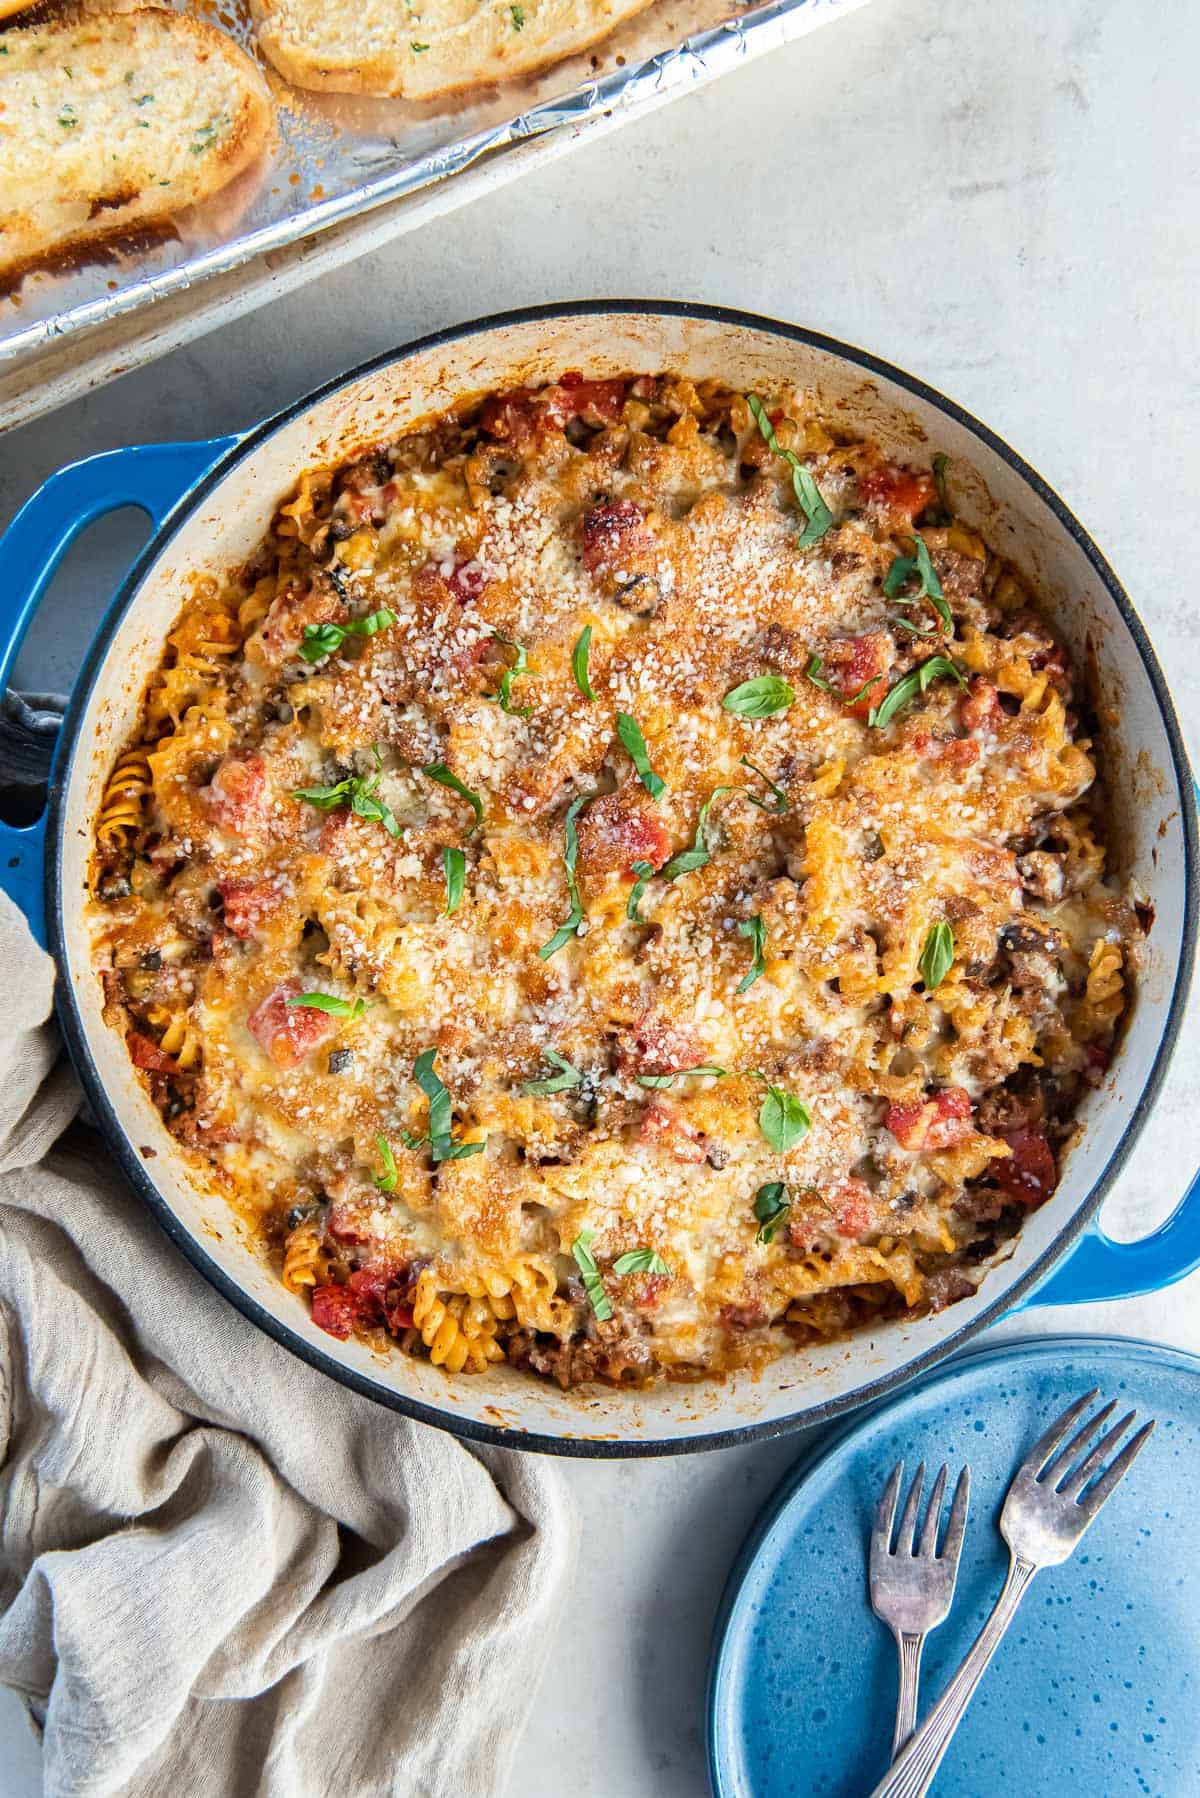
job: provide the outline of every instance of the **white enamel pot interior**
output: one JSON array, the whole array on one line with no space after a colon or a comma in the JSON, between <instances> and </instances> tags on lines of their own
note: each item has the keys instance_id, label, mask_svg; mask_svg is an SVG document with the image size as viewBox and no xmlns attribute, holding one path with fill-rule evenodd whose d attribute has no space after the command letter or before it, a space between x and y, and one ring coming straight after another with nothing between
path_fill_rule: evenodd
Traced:
<instances>
[{"instance_id":1,"label":"white enamel pot interior","mask_svg":"<svg viewBox=\"0 0 1200 1798\"><path fill-rule=\"evenodd\" d=\"M130 1177L185 1253L232 1301L285 1345L342 1381L392 1406L467 1435L576 1454L642 1454L712 1446L823 1419L912 1376L997 1316L1040 1277L1086 1225L1133 1139L1163 1068L1177 1022L1194 929L1186 814L1191 802L1182 750L1164 683L1132 607L1094 545L1039 478L982 426L919 383L857 351L784 325L697 307L597 304L521 313L443 334L354 373L250 434L218 463L156 535L125 586L76 692L52 801L50 924L65 980L63 1022L90 1097ZM972 1297L935 1316L892 1322L857 1337L781 1358L760 1376L627 1392L592 1386L568 1393L502 1366L484 1376L452 1376L398 1352L382 1358L357 1341L338 1342L312 1325L305 1306L260 1261L221 1199L196 1182L134 1075L123 1041L102 1022L100 984L91 972L84 893L88 844L105 771L136 718L139 697L195 572L224 573L247 558L302 469L335 461L484 389L551 380L570 368L592 377L666 369L767 391L785 382L810 391L823 412L899 457L925 461L938 449L952 458L956 502L965 518L1031 578L1117 723L1105 745L1108 791L1123 872L1134 875L1156 916L1133 1014L1109 1079L1085 1104L1083 1138L1066 1158L1060 1187Z\"/></svg>"}]
</instances>

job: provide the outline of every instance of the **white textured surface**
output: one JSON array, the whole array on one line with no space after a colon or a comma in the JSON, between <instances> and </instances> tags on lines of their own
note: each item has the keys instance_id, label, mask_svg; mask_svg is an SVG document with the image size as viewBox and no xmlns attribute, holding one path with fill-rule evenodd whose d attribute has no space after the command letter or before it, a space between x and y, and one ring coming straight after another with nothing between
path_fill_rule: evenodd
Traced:
<instances>
[{"instance_id":1,"label":"white textured surface","mask_svg":"<svg viewBox=\"0 0 1200 1798\"><path fill-rule=\"evenodd\" d=\"M979 1L881 0L835 27L382 252L0 442L0 521L63 460L121 443L223 431L247 424L355 361L438 326L513 304L582 296L669 296L721 302L800 321L874 349L948 391L1020 448L1073 505L1111 557L1150 626L1195 750L1200 706L1200 633L1188 541L1200 447L1200 392L1194 379L1200 212L1186 201L1200 177L1200 117L1193 101L1200 14L1182 0L1147 9L1092 0L1019 0L1005 8ZM755 1512L800 1450L797 1440L674 1462L567 1465L585 1523L578 1589L524 1748L516 1791L686 1798L703 1791L703 1682L711 1618L728 1565ZM1194 1169L1200 1092L1200 1023L1192 1025L1107 1219L1118 1234L1132 1234L1168 1211ZM94 532L58 584L25 658L26 679L66 682L130 543L121 527ZM1008 1330L1081 1329L1153 1336L1200 1352L1200 1277L1155 1298L1071 1313L1032 1314ZM0 1782L5 1798L34 1798L38 1779L18 1705L0 1698Z\"/></svg>"}]
</instances>

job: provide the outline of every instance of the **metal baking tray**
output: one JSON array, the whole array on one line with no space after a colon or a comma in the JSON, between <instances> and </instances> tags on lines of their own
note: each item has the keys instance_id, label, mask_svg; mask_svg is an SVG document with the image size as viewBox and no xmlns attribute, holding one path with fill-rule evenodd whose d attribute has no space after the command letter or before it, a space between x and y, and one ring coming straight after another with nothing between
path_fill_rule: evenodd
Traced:
<instances>
[{"instance_id":1,"label":"metal baking tray","mask_svg":"<svg viewBox=\"0 0 1200 1798\"><path fill-rule=\"evenodd\" d=\"M113 326L175 300L204 312L205 286L238 270L253 285L253 264L436 184L452 193L465 172L509 158L527 169L537 154L591 127L621 123L861 5L866 0L780 0L730 13L729 0L659 0L593 49L539 73L437 102L420 103L307 93L292 87L266 67L278 111L275 140L259 163L212 200L179 216L171 230L58 269L32 272L0 306L0 427L70 396L42 378L45 359L71 349L75 391L85 383L88 343L112 340ZM247 0L193 0L182 8L211 18L255 54ZM403 206L393 206L398 231L407 228Z\"/></svg>"}]
</instances>

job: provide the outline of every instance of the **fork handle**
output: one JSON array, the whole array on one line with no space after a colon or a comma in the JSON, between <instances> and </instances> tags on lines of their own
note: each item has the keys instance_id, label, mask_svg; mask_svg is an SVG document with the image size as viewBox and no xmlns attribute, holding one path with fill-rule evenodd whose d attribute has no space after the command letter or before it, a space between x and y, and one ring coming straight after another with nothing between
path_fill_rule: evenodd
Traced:
<instances>
[{"instance_id":1,"label":"fork handle","mask_svg":"<svg viewBox=\"0 0 1200 1798\"><path fill-rule=\"evenodd\" d=\"M898 1691L891 1759L893 1763L915 1731L922 1651L926 1632L914 1632L897 1630L895 1634L898 1654Z\"/></svg>"},{"instance_id":2,"label":"fork handle","mask_svg":"<svg viewBox=\"0 0 1200 1798\"><path fill-rule=\"evenodd\" d=\"M936 1704L881 1782L874 1789L870 1798L920 1798L929 1788L972 1695L1006 1631L1037 1568L1033 1563L1015 1554L1011 1558L1007 1578L992 1613Z\"/></svg>"}]
</instances>

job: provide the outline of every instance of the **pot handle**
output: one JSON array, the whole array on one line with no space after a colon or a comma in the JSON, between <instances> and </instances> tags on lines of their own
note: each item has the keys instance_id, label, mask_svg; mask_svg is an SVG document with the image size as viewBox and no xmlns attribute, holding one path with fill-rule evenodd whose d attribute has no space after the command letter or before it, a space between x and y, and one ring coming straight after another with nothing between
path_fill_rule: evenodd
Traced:
<instances>
[{"instance_id":1,"label":"pot handle","mask_svg":"<svg viewBox=\"0 0 1200 1798\"><path fill-rule=\"evenodd\" d=\"M1106 1301L1141 1296L1173 1284L1200 1267L1200 1175L1198 1171L1176 1209L1155 1231L1137 1241L1118 1241L1108 1236L1098 1224L1083 1234L1065 1261L1056 1267L1042 1284L1012 1307L1013 1313L1032 1307Z\"/></svg>"},{"instance_id":2,"label":"pot handle","mask_svg":"<svg viewBox=\"0 0 1200 1798\"><path fill-rule=\"evenodd\" d=\"M131 505L148 514L157 529L218 457L238 441L236 435L197 441L142 445L103 452L70 465L51 476L24 504L0 539L0 691L4 690L30 622L61 560L78 535L97 518ZM42 892L45 818L21 828L0 821L0 888L21 908L39 942L45 942Z\"/></svg>"}]
</instances>

